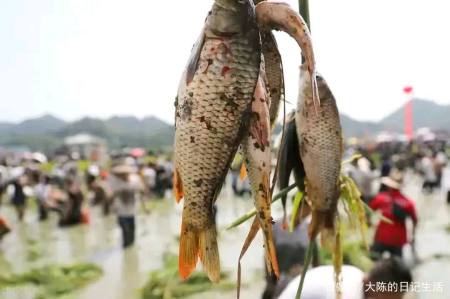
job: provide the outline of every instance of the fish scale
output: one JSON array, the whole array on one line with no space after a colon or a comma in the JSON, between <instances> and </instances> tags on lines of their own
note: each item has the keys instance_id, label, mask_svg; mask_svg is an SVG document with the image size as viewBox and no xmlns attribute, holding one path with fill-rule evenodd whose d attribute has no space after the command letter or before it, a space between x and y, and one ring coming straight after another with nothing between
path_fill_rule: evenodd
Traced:
<instances>
[{"instance_id":1,"label":"fish scale","mask_svg":"<svg viewBox=\"0 0 450 299\"><path fill-rule=\"evenodd\" d=\"M307 182L306 188L308 199L311 202L313 210L313 220L310 227L310 234L315 236L322 227L333 229L334 219L337 203L339 196L339 180L343 148L341 127L339 115L335 99L324 79L320 76L317 77L318 86L321 104L319 113L316 113L313 102L313 98L310 81L310 77L306 72L306 68L303 64L301 68L301 77L298 107L296 114L296 120L298 139L300 146L300 154L306 174Z\"/></svg>"},{"instance_id":2,"label":"fish scale","mask_svg":"<svg viewBox=\"0 0 450 299\"><path fill-rule=\"evenodd\" d=\"M257 211L257 217L264 236L264 245L266 253L266 263L268 272L279 276L279 271L275 246L273 242L273 238L271 208L271 195L270 184L271 162L270 139L271 134L270 123L270 94L265 83L264 62L262 64L260 76L255 92L255 96L252 105L252 114L258 117L252 117L250 127L242 143L245 164L251 188L254 205Z\"/></svg>"},{"instance_id":3,"label":"fish scale","mask_svg":"<svg viewBox=\"0 0 450 299\"><path fill-rule=\"evenodd\" d=\"M180 274L184 279L193 271L199 256L211 281L219 281L220 271L213 207L232 160L242 139L243 134L248 125L250 108L259 72L260 58L260 40L253 9L249 1L217 0L208 18L203 33L193 50L187 69L180 84L176 105L175 162L174 188L177 200L184 198L180 244L179 264ZM227 10L226 6L242 5L239 9ZM233 29L233 34L224 34L223 30ZM216 32L223 32L221 37Z\"/></svg>"}]
</instances>

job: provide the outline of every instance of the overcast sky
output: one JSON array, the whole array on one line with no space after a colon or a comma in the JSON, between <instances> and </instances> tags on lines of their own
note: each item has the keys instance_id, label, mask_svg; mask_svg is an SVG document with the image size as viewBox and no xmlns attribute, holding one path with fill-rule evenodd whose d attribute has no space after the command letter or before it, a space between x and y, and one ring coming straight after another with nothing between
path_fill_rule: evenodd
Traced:
<instances>
[{"instance_id":1,"label":"overcast sky","mask_svg":"<svg viewBox=\"0 0 450 299\"><path fill-rule=\"evenodd\" d=\"M1 0L0 8L0 120L16 121L48 112L69 120L85 116L107 117L113 115L157 116L171 122L173 121L173 105L179 78L213 0L176 0L172 1L132 0ZM340 111L357 119L378 120L401 105L406 100L401 89L406 85L414 85L416 97L432 99L440 103L450 103L450 37L450 1L444 0L312 0L310 4L313 40L318 68L334 91ZM287 99L296 104L300 53L297 46L285 33L277 33L285 67ZM297 1L285 1L297 8Z\"/></svg>"}]
</instances>

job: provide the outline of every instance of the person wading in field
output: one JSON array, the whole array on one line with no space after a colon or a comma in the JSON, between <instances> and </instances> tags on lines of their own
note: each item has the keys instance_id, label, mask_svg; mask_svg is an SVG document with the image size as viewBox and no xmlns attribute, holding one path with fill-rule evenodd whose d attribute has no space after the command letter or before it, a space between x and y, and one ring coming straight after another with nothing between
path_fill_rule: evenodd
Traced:
<instances>
[{"instance_id":1,"label":"person wading in field","mask_svg":"<svg viewBox=\"0 0 450 299\"><path fill-rule=\"evenodd\" d=\"M126 248L134 244L135 236L135 220L137 212L137 203L142 192L143 194L143 186L139 178L133 179L135 176L133 167L126 165L120 165L114 167L112 170L113 177L111 184L113 195L114 206L118 217L118 223L122 231L123 243L123 247Z\"/></svg>"},{"instance_id":2,"label":"person wading in field","mask_svg":"<svg viewBox=\"0 0 450 299\"><path fill-rule=\"evenodd\" d=\"M369 204L372 209L381 211L382 215L393 222L389 223L383 221L379 222L376 231L374 243L371 251L377 256L381 256L384 252L388 252L392 255L402 257L403 248L408 242L406 223L406 219L409 218L413 221L413 228L411 242L414 250L415 231L418 221L414 202L402 194L400 190L403 182L403 177L400 172L394 171L391 176L382 178L381 183L386 187L384 191L379 193L371 200Z\"/></svg>"}]
</instances>

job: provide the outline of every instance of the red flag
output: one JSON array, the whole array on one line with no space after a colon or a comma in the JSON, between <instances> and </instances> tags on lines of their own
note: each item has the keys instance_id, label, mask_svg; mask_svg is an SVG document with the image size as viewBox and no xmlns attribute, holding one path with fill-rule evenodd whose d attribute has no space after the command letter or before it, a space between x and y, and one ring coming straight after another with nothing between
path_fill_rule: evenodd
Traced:
<instances>
[{"instance_id":1,"label":"red flag","mask_svg":"<svg viewBox=\"0 0 450 299\"><path fill-rule=\"evenodd\" d=\"M413 139L414 130L413 123L413 107L412 94L413 88L410 86L405 86L403 90L408 97L409 98L405 106L404 115L404 132L408 139L411 140Z\"/></svg>"},{"instance_id":2,"label":"red flag","mask_svg":"<svg viewBox=\"0 0 450 299\"><path fill-rule=\"evenodd\" d=\"M413 87L411 86L407 86L403 88L403 91L407 94L408 94L412 93L413 89Z\"/></svg>"}]
</instances>

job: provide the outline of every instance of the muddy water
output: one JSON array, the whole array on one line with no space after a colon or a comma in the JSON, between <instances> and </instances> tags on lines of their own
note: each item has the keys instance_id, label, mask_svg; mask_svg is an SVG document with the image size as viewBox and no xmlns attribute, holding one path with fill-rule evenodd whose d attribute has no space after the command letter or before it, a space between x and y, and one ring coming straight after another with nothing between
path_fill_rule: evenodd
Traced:
<instances>
[{"instance_id":1,"label":"muddy water","mask_svg":"<svg viewBox=\"0 0 450 299\"><path fill-rule=\"evenodd\" d=\"M55 214L46 223L38 223L35 211L29 211L23 224L15 223L13 211L8 207L2 208L2 212L14 225L14 232L8 235L0 245L0 272L21 272L33 267L56 263L91 262L99 264L105 271L102 278L75 294L75 298L86 299L98 298L119 299L139 298L139 290L147 279L149 271L162 267L162 256L166 251L177 252L177 237L180 223L181 207L169 199L153 204L150 214L140 214L137 223L137 241L135 247L123 251L120 246L120 233L114 217L102 217L97 209L91 210L91 224L64 229L57 228ZM419 179L413 177L406 190L407 194L416 199L422 221L417 236L417 247L422 263L414 269L415 279L422 282L443 283L443 292L424 292L415 294L418 299L442 299L450 297L450 234L445 232L445 228L450 222L450 212L444 201L443 194L437 192L431 196L421 195ZM251 199L247 198L233 198L230 190L225 190L218 201L219 243L223 270L231 272L234 278L238 254L249 227L247 223L232 231L223 230L224 226L252 207ZM244 285L242 298L259 298L264 286L263 273L262 239L259 235L243 260ZM196 298L221 299L236 297L233 292L211 292L194 296ZM275 204L275 218L281 216L280 204ZM406 259L412 260L407 250Z\"/></svg>"},{"instance_id":2,"label":"muddy water","mask_svg":"<svg viewBox=\"0 0 450 299\"><path fill-rule=\"evenodd\" d=\"M416 177L411 177L407 180L411 182L405 189L405 193L412 198L416 199L416 203L418 211L420 224L417 232L416 243L418 253L420 261L414 268L414 280L421 283L420 292L415 293L417 299L439 299L450 298L450 230L446 231L446 227L450 229L450 208L445 201L445 194L439 190L430 195L426 195L421 192L422 181ZM412 259L408 255L411 251L406 250L406 259ZM432 291L428 290L431 284ZM434 291L432 287L437 287ZM442 285L442 290L439 289Z\"/></svg>"},{"instance_id":3,"label":"muddy water","mask_svg":"<svg viewBox=\"0 0 450 299\"><path fill-rule=\"evenodd\" d=\"M80 291L74 297L82 299L102 298L115 299L139 298L139 290L147 280L149 271L162 267L162 255L168 251L177 253L178 247L177 239L181 217L181 205L176 205L171 199L153 203L149 214L143 213L139 215L137 220L136 245L130 249L122 250L120 232L114 216L103 217L98 209L91 209L91 224L67 228L58 228L56 215L52 215L48 221L42 223L38 222L36 212L31 210L27 211L24 223L17 223L14 212L10 206L3 206L1 210L15 229L0 243L0 268L2 273L25 271L32 267L58 263L92 262L101 266L105 272L102 278ZM233 231L225 231L223 227L253 207L250 198L231 199L231 191L225 190L218 202L219 242L223 270L232 272L233 279L238 255L249 225L245 225ZM247 298L258 296L263 287L262 272L263 259L262 254L262 238L258 237L248 253L248 258L242 263L245 270L243 295ZM194 298L233 298L235 292L208 293Z\"/></svg>"}]
</instances>

